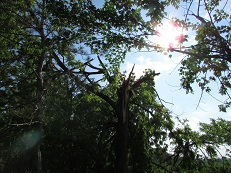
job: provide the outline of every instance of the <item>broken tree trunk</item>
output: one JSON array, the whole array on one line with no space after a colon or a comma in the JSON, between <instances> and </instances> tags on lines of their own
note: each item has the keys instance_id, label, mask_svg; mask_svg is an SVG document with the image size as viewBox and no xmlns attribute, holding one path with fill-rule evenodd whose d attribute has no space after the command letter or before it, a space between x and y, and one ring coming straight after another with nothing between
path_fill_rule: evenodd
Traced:
<instances>
[{"instance_id":1,"label":"broken tree trunk","mask_svg":"<svg viewBox=\"0 0 231 173\"><path fill-rule=\"evenodd\" d=\"M125 81L124 79L123 83L118 92L118 98L117 109L115 112L118 119L116 133L116 146L115 150L116 158L115 166L116 170L116 173L127 173L128 171L128 163L127 165L128 159L128 113L129 113L128 106L129 98L130 96L127 83L129 81Z\"/></svg>"},{"instance_id":2,"label":"broken tree trunk","mask_svg":"<svg viewBox=\"0 0 231 173\"><path fill-rule=\"evenodd\" d=\"M153 77L160 74L153 71L141 77L135 81L131 82L132 71L133 73L134 65L126 81L124 79L122 84L118 90L118 100L115 112L118 119L116 133L116 140L115 153L116 157L115 164L115 172L118 173L127 173L128 171L128 124L129 118L128 120L129 114L129 101L132 96L133 91L139 87L143 82L146 82L155 78Z\"/></svg>"}]
</instances>

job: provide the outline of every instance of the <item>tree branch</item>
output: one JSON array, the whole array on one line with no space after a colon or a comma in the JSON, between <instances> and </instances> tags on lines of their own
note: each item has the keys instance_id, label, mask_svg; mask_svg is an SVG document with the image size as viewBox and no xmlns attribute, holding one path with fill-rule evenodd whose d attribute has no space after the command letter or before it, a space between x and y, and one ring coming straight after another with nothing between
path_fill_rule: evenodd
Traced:
<instances>
[{"instance_id":1,"label":"tree branch","mask_svg":"<svg viewBox=\"0 0 231 173\"><path fill-rule=\"evenodd\" d=\"M153 164L159 167L165 171L169 173L173 173L173 172L168 170L164 167L161 165L154 162L152 162Z\"/></svg>"},{"instance_id":2,"label":"tree branch","mask_svg":"<svg viewBox=\"0 0 231 173\"><path fill-rule=\"evenodd\" d=\"M216 55L205 55L205 57L202 53L201 55L199 54L194 53L186 51L176 49L172 48L174 49L171 49L171 51L180 53L192 56L198 57L209 58L222 59L231 63L231 58L229 59L225 58L218 54Z\"/></svg>"},{"instance_id":3,"label":"tree branch","mask_svg":"<svg viewBox=\"0 0 231 173\"><path fill-rule=\"evenodd\" d=\"M80 86L85 89L93 93L104 100L114 108L116 107L116 103L109 97L102 93L98 91L94 88L94 86L87 85L87 84L82 81L81 80L79 77L74 75L73 72L68 69L63 62L59 59L58 55L54 52L53 53L54 59L55 59L57 63L64 71L65 72L72 78L76 81L77 81ZM89 78L88 80L90 80Z\"/></svg>"},{"instance_id":4,"label":"tree branch","mask_svg":"<svg viewBox=\"0 0 231 173\"><path fill-rule=\"evenodd\" d=\"M142 77L141 77L137 80L136 81L132 86L132 89L134 89L140 86L140 84L151 79L152 75L153 77L158 75L161 73L151 73L147 75L146 75Z\"/></svg>"},{"instance_id":5,"label":"tree branch","mask_svg":"<svg viewBox=\"0 0 231 173\"><path fill-rule=\"evenodd\" d=\"M98 55L97 56L98 60L100 63L100 64L105 72L105 76L108 81L108 82L112 81L112 79L109 73L104 64Z\"/></svg>"}]
</instances>

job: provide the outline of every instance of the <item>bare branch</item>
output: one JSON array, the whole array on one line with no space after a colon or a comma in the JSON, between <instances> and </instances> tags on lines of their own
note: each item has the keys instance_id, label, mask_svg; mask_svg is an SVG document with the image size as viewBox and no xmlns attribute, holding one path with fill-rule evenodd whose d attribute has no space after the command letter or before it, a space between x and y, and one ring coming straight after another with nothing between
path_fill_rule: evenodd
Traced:
<instances>
[{"instance_id":1,"label":"bare branch","mask_svg":"<svg viewBox=\"0 0 231 173\"><path fill-rule=\"evenodd\" d=\"M127 88L131 78L131 76L133 72L135 65L136 64L134 64L131 71L130 72L128 77L126 81L125 80L126 84L125 82L125 88Z\"/></svg>"},{"instance_id":2,"label":"bare branch","mask_svg":"<svg viewBox=\"0 0 231 173\"><path fill-rule=\"evenodd\" d=\"M55 59L57 63L64 71L65 72L73 79L78 82L78 83L82 88L86 89L91 92L93 93L104 100L114 108L116 107L116 103L109 97L102 93L97 90L94 86L90 85L87 84L82 81L81 80L78 76L75 76L73 72L68 69L65 65L65 64L62 63L58 56L54 51L53 53L54 59ZM91 81L90 84L91 83L93 82L90 80L91 79L87 77L87 80L90 81Z\"/></svg>"},{"instance_id":3,"label":"bare branch","mask_svg":"<svg viewBox=\"0 0 231 173\"><path fill-rule=\"evenodd\" d=\"M210 58L218 59L222 59L231 63L231 59L228 59L218 54L216 55L206 55L200 54L202 55L199 54L186 51L176 49L172 49L171 51L180 53L188 55L197 57Z\"/></svg>"},{"instance_id":4,"label":"bare branch","mask_svg":"<svg viewBox=\"0 0 231 173\"><path fill-rule=\"evenodd\" d=\"M106 79L110 82L111 80L112 82L111 77L106 67L102 61L99 56L97 56L98 60L100 63L100 64L102 67L105 74Z\"/></svg>"},{"instance_id":5,"label":"bare branch","mask_svg":"<svg viewBox=\"0 0 231 173\"><path fill-rule=\"evenodd\" d=\"M203 95L204 90L202 88L201 93L198 103L196 107L197 110L199 106Z\"/></svg>"},{"instance_id":6,"label":"bare branch","mask_svg":"<svg viewBox=\"0 0 231 173\"><path fill-rule=\"evenodd\" d=\"M13 124L8 124L11 126L28 126L38 123L42 123L39 121L32 121L34 122L27 123Z\"/></svg>"},{"instance_id":7,"label":"bare branch","mask_svg":"<svg viewBox=\"0 0 231 173\"><path fill-rule=\"evenodd\" d=\"M93 69L103 72L103 69L101 68L99 68L95 66L90 63L86 64Z\"/></svg>"}]
</instances>

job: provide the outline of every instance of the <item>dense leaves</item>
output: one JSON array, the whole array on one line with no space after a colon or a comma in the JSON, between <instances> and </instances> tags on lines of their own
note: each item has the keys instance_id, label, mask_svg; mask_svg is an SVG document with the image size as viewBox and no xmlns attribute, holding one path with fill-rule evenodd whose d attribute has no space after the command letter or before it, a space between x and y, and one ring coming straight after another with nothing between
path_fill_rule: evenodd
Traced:
<instances>
[{"instance_id":1,"label":"dense leaves","mask_svg":"<svg viewBox=\"0 0 231 173\"><path fill-rule=\"evenodd\" d=\"M175 127L170 112L158 100L158 95L155 89L154 77L159 74L152 70L147 70L141 78L136 78L132 72L127 76L119 71L120 63L124 61L127 52L134 48L140 49L145 47L148 36L154 33L152 26L161 21L165 14L164 7L170 3L176 6L177 1L153 1L111 0L106 1L100 6L90 0L70 1L51 0L11 1L0 1L0 16L1 24L0 39L1 45L0 60L0 111L0 172L14 173L37 172L46 172L117 172L183 172L210 171L211 164L216 162L217 152L216 148L223 144L230 145L229 134L225 132L228 122L222 120L214 121L210 124L201 124L202 134L192 131L186 123L182 123L182 127ZM182 85L190 90L190 84L196 80L195 71L200 69L200 63L205 59L191 62L189 57L183 64L181 73L186 77ZM202 29L198 32L197 40L201 44L209 41L200 39L214 39L215 28L209 25L213 29L209 32ZM221 76L222 69L227 70L229 62L225 60L220 68L220 58L216 62L213 56L212 60L217 69L215 77L220 77L224 82L230 80ZM199 48L207 56L211 56L210 47L205 44ZM218 21L227 16L224 12L218 10L214 17ZM229 161L223 159L223 171L229 170ZM206 87L207 78L200 83L201 87ZM215 50L225 54L226 49L219 49L215 46ZM201 150L207 151L207 155L199 155ZM189 51L191 52L200 51L198 47ZM225 88L229 88L227 82L222 93L226 94ZM210 133L209 129L214 129L217 133ZM220 165L216 168L218 173L221 169ZM147 14L145 20L142 14ZM223 27L224 33L228 29ZM221 45L222 41L216 45Z\"/></svg>"},{"instance_id":2,"label":"dense leaves","mask_svg":"<svg viewBox=\"0 0 231 173\"><path fill-rule=\"evenodd\" d=\"M112 138L115 133L119 139L121 134L128 135L122 131L118 136L118 128L113 130L101 140L101 132L104 137L106 120L110 118L112 123L117 123L122 103L117 103L117 99L123 98L123 92L119 96L117 91L122 87L126 92L131 89L123 86L124 77L119 73L118 69L126 54L132 48L143 48L146 35L137 33L150 31L149 22L145 22L141 16L141 9L149 10L149 4L157 10L165 5L159 2L153 3L149 1L140 4L129 1L105 1L102 7L98 8L90 1L42 1L5 1L1 2L1 39L2 43L1 60L1 96L1 122L3 126L2 131L6 131L10 138L4 143L2 153L9 153L11 149L5 147L10 139L14 141L17 137L24 143L33 139L33 134L28 140L26 131L15 136L11 135L16 131L20 131L26 127L30 128L36 124L45 131L44 136L44 143L47 143L47 148L42 144L40 138L32 143L32 151L26 146L22 150L22 154L15 152L14 157L4 159L5 172L15 172L22 162L28 162L17 171L24 172L28 169L41 172L41 162L40 145L46 157L48 158L51 145L56 145L55 151L61 155L73 152L73 147L78 147L84 152L76 153L76 157L68 159L62 164L69 164L68 160L76 160L79 154L82 158L77 166L71 166L69 170L82 172L92 169L97 170L99 166L114 168L114 158L118 159L121 152L113 153L115 147L109 147L112 142L106 143L105 141L116 141ZM94 147L108 144L105 149L108 156L103 154L100 162L95 164L92 160L86 161L93 153L98 153ZM58 172L61 161L55 157L54 167L50 166L47 159L46 169ZM151 20L158 20L164 15L159 10L155 19L151 17ZM93 151L87 153L84 147L88 144ZM76 124L80 124L81 131L77 128ZM88 114L98 118L91 119ZM92 99L99 99L94 104ZM111 113L107 118L106 111ZM17 148L17 143L11 146ZM62 149L68 148L67 153ZM116 139L117 143L124 143ZM130 88L132 83L128 83ZM81 139L76 139L77 135ZM41 135L42 131L37 132ZM71 134L72 130L76 133ZM97 154L95 160L98 160ZM153 98L150 102L154 102Z\"/></svg>"},{"instance_id":3,"label":"dense leaves","mask_svg":"<svg viewBox=\"0 0 231 173\"><path fill-rule=\"evenodd\" d=\"M226 111L226 108L230 107L230 74L231 52L231 48L230 41L231 37L230 32L231 31L230 24L230 14L228 11L230 10L228 6L229 1L207 1L203 3L200 1L196 3L197 8L197 12L193 12L190 8L193 2L195 1L191 1L186 3L190 4L186 18L189 22L184 23L187 28L197 32L195 37L196 45L190 45L190 49L180 50L174 50L174 51L183 53L187 55L187 58L183 59L182 64L180 68L181 81L182 87L188 92L193 92L192 84L196 82L202 90L210 93L213 88L214 87L210 87L215 83L217 83L219 87L219 94L225 96L225 100L223 104L219 105L220 111ZM201 14L205 14L209 17L206 18Z\"/></svg>"}]
</instances>

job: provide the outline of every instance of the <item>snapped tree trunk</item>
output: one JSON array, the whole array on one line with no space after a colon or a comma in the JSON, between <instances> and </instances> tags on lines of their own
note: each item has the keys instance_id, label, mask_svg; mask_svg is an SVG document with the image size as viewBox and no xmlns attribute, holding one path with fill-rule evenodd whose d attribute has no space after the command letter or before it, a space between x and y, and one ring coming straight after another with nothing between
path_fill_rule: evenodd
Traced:
<instances>
[{"instance_id":1,"label":"snapped tree trunk","mask_svg":"<svg viewBox=\"0 0 231 173\"><path fill-rule=\"evenodd\" d=\"M127 173L128 171L128 106L129 96L129 92L127 89L126 81L124 81L122 86L121 87L118 92L118 98L117 109L115 112L118 119L116 133L116 145L115 152L116 156L115 167L116 173Z\"/></svg>"}]
</instances>

